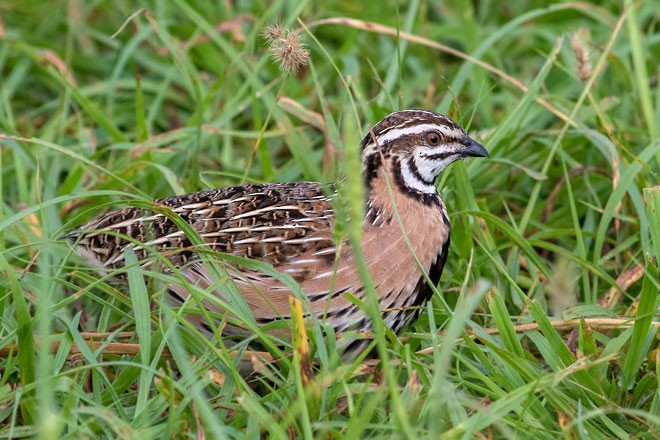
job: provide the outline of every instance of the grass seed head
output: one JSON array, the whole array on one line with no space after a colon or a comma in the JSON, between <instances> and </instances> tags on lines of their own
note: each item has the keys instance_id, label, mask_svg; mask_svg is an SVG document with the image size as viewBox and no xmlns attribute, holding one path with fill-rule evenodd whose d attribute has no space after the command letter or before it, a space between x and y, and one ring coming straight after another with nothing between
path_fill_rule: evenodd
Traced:
<instances>
[{"instance_id":1,"label":"grass seed head","mask_svg":"<svg viewBox=\"0 0 660 440\"><path fill-rule=\"evenodd\" d=\"M576 61L577 71L579 77L582 82L585 82L591 76L593 71L590 57L589 50L584 41L586 39L588 32L586 29L579 29L571 35L570 40L572 49L573 49Z\"/></svg>"},{"instance_id":2,"label":"grass seed head","mask_svg":"<svg viewBox=\"0 0 660 440\"><path fill-rule=\"evenodd\" d=\"M295 74L309 62L309 51L303 41L302 31L299 29L286 30L279 24L275 25L267 26L262 33L267 42L271 56L280 66L280 69L287 74Z\"/></svg>"}]
</instances>

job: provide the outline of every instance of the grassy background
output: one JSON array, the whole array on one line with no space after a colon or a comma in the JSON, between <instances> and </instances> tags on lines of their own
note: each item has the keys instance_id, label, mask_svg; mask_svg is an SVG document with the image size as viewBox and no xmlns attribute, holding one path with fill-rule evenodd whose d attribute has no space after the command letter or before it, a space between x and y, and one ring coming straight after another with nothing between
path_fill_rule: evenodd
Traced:
<instances>
[{"instance_id":1,"label":"grassy background","mask_svg":"<svg viewBox=\"0 0 660 440\"><path fill-rule=\"evenodd\" d=\"M472 438L600 438L657 437L660 430L660 399L655 318L659 285L655 257L660 251L660 161L660 35L655 2L571 2L511 1L379 2L313 1L192 2L24 1L0 2L0 319L0 437L84 438L253 437L353 438L370 436ZM452 215L453 243L438 294L405 338L405 344L383 334L374 336L387 355L379 367L361 359L343 365L317 323L309 332L319 363L309 384L296 359L252 363L261 374L242 378L239 356L181 323L181 315L161 306L164 281L179 282L154 273L145 282L136 266L128 268L129 290L90 269L57 236L97 214L126 203L250 181L332 180L353 170L349 163L361 135L384 115L400 108L429 108L451 115L488 148L492 158L456 164L440 178L439 187ZM283 75L269 56L261 32L266 24L305 27L312 63L294 76ZM88 331L106 332L87 345Z\"/></svg>"}]
</instances>

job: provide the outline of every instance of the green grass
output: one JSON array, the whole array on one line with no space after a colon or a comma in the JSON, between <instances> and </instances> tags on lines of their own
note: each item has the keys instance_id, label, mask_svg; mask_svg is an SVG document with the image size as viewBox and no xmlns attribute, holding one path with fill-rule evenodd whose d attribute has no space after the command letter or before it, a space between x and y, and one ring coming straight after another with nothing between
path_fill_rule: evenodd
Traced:
<instances>
[{"instance_id":1,"label":"green grass","mask_svg":"<svg viewBox=\"0 0 660 440\"><path fill-rule=\"evenodd\" d=\"M660 356L657 343L660 237L660 76L660 35L655 2L616 1L555 3L523 1L370 2L148 2L144 4L73 1L10 1L0 5L0 353L0 437L83 438L255 437L346 438L374 437L487 438L654 438L660 436ZM255 324L239 294L230 288L224 301L191 286L194 298L231 309L256 335L230 349L221 338L206 339L163 301L164 285L187 282L177 273L141 272L133 255L127 255L126 287L89 267L57 236L112 207L144 204L153 198L252 181L332 180L348 174L346 192L351 210L359 210L360 187L355 185L357 141L371 123L399 108L429 108L451 115L489 149L492 158L456 164L440 178L439 187L450 212L453 230L451 252L437 293L418 322L399 340L380 331L373 335L382 363L361 359L344 364L318 321L306 329L316 360L311 383L295 356ZM284 75L269 55L261 31L274 22L305 29L312 63L296 75ZM272 272L263 264L205 253L219 283L235 263ZM278 361L250 361L248 343L258 339ZM348 222L347 235L356 240L356 224Z\"/></svg>"}]
</instances>

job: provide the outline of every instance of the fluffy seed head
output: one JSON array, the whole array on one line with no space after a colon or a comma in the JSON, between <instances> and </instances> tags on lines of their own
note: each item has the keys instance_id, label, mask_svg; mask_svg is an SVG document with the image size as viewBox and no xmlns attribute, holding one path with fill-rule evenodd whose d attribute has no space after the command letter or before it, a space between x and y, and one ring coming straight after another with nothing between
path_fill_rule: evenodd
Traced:
<instances>
[{"instance_id":1,"label":"fluffy seed head","mask_svg":"<svg viewBox=\"0 0 660 440\"><path fill-rule=\"evenodd\" d=\"M269 25L264 28L262 32L262 36L266 39L269 45L274 41L281 39L283 36L284 31L283 27L279 22L273 25Z\"/></svg>"},{"instance_id":2,"label":"fluffy seed head","mask_svg":"<svg viewBox=\"0 0 660 440\"><path fill-rule=\"evenodd\" d=\"M593 72L592 64L591 63L589 49L584 41L588 36L588 31L582 27L572 34L570 40L572 49L573 49L576 61L577 71L579 77L582 82L586 82Z\"/></svg>"},{"instance_id":3,"label":"fluffy seed head","mask_svg":"<svg viewBox=\"0 0 660 440\"><path fill-rule=\"evenodd\" d=\"M302 31L299 29L286 30L279 24L275 25L267 26L262 33L267 42L271 56L280 66L282 71L289 74L294 74L309 62L309 51L302 40Z\"/></svg>"}]
</instances>

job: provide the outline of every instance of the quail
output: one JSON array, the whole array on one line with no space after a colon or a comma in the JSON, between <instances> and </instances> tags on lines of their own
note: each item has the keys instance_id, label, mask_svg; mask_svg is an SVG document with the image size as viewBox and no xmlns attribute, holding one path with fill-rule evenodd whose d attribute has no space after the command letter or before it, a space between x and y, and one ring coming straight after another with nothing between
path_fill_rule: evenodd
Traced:
<instances>
[{"instance_id":1,"label":"quail","mask_svg":"<svg viewBox=\"0 0 660 440\"><path fill-rule=\"evenodd\" d=\"M375 289L384 323L396 334L415 319L433 294L424 273L433 284L438 283L447 258L450 241L450 223L446 208L435 186L436 177L451 163L467 157L489 157L487 150L466 134L464 129L446 116L426 110L402 110L386 116L365 135L360 145L366 199L360 248ZM169 208L190 225L212 250L269 263L278 272L289 275L300 285L308 300L308 312L330 324L338 334L349 330L369 331L372 323L366 312L349 299L347 294L366 301L366 292L350 244L335 242L333 194L317 182L251 184L215 189L155 200L153 204ZM67 234L80 254L96 266L108 269L121 269L125 263L125 249L131 247L139 260L148 263L150 252L162 252L189 282L223 297L223 287L216 285L188 236L166 215L142 208L128 207L101 215ZM289 288L276 278L257 270L240 268L228 271L259 326L290 316ZM179 284L167 287L173 303L182 304L190 294ZM344 348L348 352L360 352L366 345L359 338ZM204 319L197 315L189 318L202 329L212 329ZM239 335L246 330L227 325L223 333Z\"/></svg>"}]
</instances>

